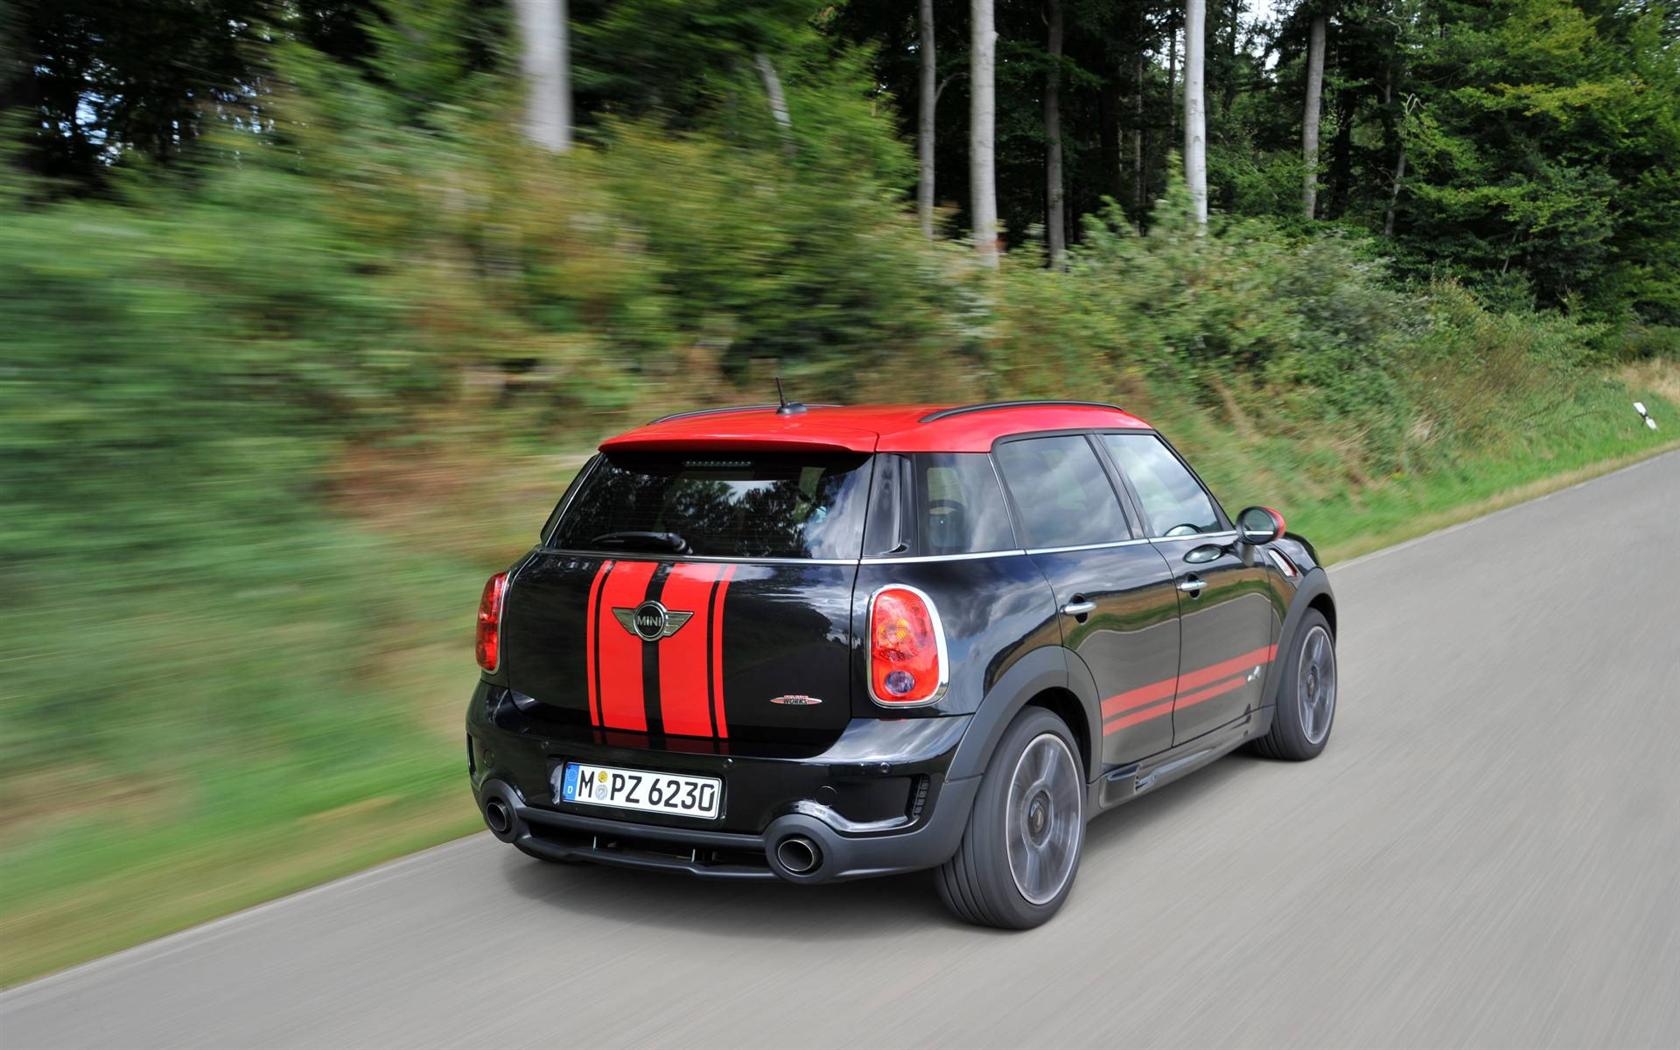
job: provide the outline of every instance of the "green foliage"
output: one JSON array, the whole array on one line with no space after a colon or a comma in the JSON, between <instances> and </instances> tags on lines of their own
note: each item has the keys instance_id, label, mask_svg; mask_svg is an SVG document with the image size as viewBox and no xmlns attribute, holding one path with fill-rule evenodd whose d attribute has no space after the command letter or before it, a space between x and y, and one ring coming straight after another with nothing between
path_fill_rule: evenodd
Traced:
<instances>
[{"instance_id":1,"label":"green foliage","mask_svg":"<svg viewBox=\"0 0 1680 1050\"><path fill-rule=\"evenodd\" d=\"M903 5L830 9L802 1L578 4L582 145L559 157L522 144L505 7L487 0L411 0L369 13L339 2L262 6L273 41L241 58L240 118L195 119L162 168L112 109L98 195L63 200L43 158L40 112L0 156L0 630L15 643L0 692L0 918L27 915L0 979L192 918L193 878L232 880L254 862L278 888L286 851L336 846L332 822L367 805L366 835L459 799L459 705L471 683L469 614L483 574L516 555L584 452L604 433L673 407L766 398L774 371L807 401L1081 397L1125 402L1171 433L1228 502L1273 501L1321 541L1404 527L1407 505L1440 510L1650 444L1600 364L1622 354L1656 370L1678 355L1675 67L1653 17L1595 21L1537 0L1509 0L1525 38L1473 10L1448 12L1467 38L1406 45L1411 66L1441 80L1418 105L1372 122L1350 153L1378 171L1402 137L1426 177L1407 192L1399 239L1369 234L1387 191L1349 192L1346 218L1333 227L1297 219L1300 168L1282 103L1217 92L1213 166L1227 212L1199 233L1157 127L1147 212L1099 200L1118 170L1116 143L1069 141L1069 171L1086 173L1082 227L1065 272L1051 272L1030 242L986 272L961 244L926 242L903 203L912 168L894 106L904 47L841 40L838 26L866 13L905 31ZM1126 33L1160 34L1161 11L1071 4L1073 21L1102 31L1068 46L1069 128L1093 127L1106 69L1131 70ZM1020 63L1005 86L1006 210L1023 229L1041 188L1030 11L1011 7ZM767 56L785 87L791 126L773 119L756 60ZM1149 66L1145 120L1165 126L1164 70ZM127 800L140 816L65 812L77 798ZM1255 57L1216 49L1212 67L1262 75ZM967 102L959 79L941 105L948 126ZM1406 35L1391 26L1356 44L1369 50ZM1339 83L1364 93L1379 79L1349 70ZM941 29L960 57L960 20Z\"/></svg>"}]
</instances>

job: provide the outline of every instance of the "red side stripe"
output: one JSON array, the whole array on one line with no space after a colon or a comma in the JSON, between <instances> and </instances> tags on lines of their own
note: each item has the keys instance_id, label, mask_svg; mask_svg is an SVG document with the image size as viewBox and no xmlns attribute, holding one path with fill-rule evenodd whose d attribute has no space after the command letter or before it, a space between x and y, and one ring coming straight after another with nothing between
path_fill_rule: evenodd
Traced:
<instances>
[{"instance_id":1,"label":"red side stripe","mask_svg":"<svg viewBox=\"0 0 1680 1050\"><path fill-rule=\"evenodd\" d=\"M600 723L609 728L642 731L647 730L643 675L643 640L622 627L612 610L620 608L634 609L643 602L657 564L650 562L620 562L602 585L598 630Z\"/></svg>"},{"instance_id":2,"label":"red side stripe","mask_svg":"<svg viewBox=\"0 0 1680 1050\"><path fill-rule=\"evenodd\" d=\"M591 725L601 725L600 700L596 669L597 661L598 618L601 613L599 595L603 581L611 571L614 562L606 559L598 568L589 588L586 610L586 672L588 709Z\"/></svg>"},{"instance_id":3,"label":"red side stripe","mask_svg":"<svg viewBox=\"0 0 1680 1050\"><path fill-rule=\"evenodd\" d=\"M659 700L664 731L670 734L710 737L711 733L707 671L707 633L712 585L724 567L716 564L677 564L666 576L660 600L669 610L693 612L693 616L675 634L659 643Z\"/></svg>"},{"instance_id":4,"label":"red side stripe","mask_svg":"<svg viewBox=\"0 0 1680 1050\"><path fill-rule=\"evenodd\" d=\"M1105 719L1122 711L1163 699L1171 699L1177 680L1175 676L1116 695L1102 701L1102 713Z\"/></svg>"},{"instance_id":5,"label":"red side stripe","mask_svg":"<svg viewBox=\"0 0 1680 1050\"><path fill-rule=\"evenodd\" d=\"M1103 730L1105 736L1110 735L1124 728L1137 723L1154 719L1171 713L1174 706L1172 701L1156 705L1105 722Z\"/></svg>"},{"instance_id":6,"label":"red side stripe","mask_svg":"<svg viewBox=\"0 0 1680 1050\"><path fill-rule=\"evenodd\" d=\"M1240 689L1247 681L1246 674L1233 677L1205 689L1177 696L1174 706L1174 710L1194 705Z\"/></svg>"},{"instance_id":7,"label":"red side stripe","mask_svg":"<svg viewBox=\"0 0 1680 1050\"><path fill-rule=\"evenodd\" d=\"M732 564L725 567L718 581L709 611L712 639L711 663L712 667L711 711L718 738L727 739L729 735L726 714L723 666L724 644L724 615L726 594L737 567Z\"/></svg>"},{"instance_id":8,"label":"red side stripe","mask_svg":"<svg viewBox=\"0 0 1680 1050\"><path fill-rule=\"evenodd\" d=\"M1167 714L1177 707L1189 706L1231 692L1247 682L1247 673L1256 666L1269 663L1275 658L1276 646L1270 645L1180 676L1175 679L1164 679L1106 699L1102 703L1105 736L1131 725ZM1114 717L1132 708L1143 708L1128 715ZM1177 693L1176 702L1157 703L1164 699L1171 699ZM1195 690L1210 683L1219 683L1211 688Z\"/></svg>"},{"instance_id":9,"label":"red side stripe","mask_svg":"<svg viewBox=\"0 0 1680 1050\"><path fill-rule=\"evenodd\" d=\"M1270 645L1192 672L1180 675L1178 679L1179 692L1208 684L1241 672L1245 674L1255 666L1270 663L1275 656L1276 646Z\"/></svg>"}]
</instances>

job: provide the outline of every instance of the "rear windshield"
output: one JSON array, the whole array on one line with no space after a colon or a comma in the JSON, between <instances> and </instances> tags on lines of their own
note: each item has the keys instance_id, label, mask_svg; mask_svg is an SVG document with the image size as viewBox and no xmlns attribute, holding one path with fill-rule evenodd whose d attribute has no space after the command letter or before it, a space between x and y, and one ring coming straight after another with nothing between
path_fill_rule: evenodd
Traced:
<instances>
[{"instance_id":1,"label":"rear windshield","mask_svg":"<svg viewBox=\"0 0 1680 1050\"><path fill-rule=\"evenodd\" d=\"M579 487L550 541L560 549L749 558L856 559L860 553L869 478L869 456L771 453L623 453L603 455Z\"/></svg>"}]
</instances>

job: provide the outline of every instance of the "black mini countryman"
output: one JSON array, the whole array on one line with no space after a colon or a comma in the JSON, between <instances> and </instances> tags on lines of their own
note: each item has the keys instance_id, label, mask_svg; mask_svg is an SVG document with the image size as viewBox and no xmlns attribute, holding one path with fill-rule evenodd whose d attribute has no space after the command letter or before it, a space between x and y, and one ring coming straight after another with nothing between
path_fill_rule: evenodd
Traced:
<instances>
[{"instance_id":1,"label":"black mini countryman","mask_svg":"<svg viewBox=\"0 0 1680 1050\"><path fill-rule=\"evenodd\" d=\"M471 787L493 834L534 857L677 871L713 878L814 882L932 869L946 905L969 922L1022 929L1045 922L1067 898L1079 863L1086 820L1247 744L1272 758L1311 759L1326 746L1337 699L1335 600L1312 547L1268 508L1247 508L1233 522L1171 445L1144 422L1110 405L1031 401L967 406L761 406L673 415L604 442L558 503L533 550L487 583L478 616L477 656L483 671L466 719Z\"/></svg>"}]
</instances>

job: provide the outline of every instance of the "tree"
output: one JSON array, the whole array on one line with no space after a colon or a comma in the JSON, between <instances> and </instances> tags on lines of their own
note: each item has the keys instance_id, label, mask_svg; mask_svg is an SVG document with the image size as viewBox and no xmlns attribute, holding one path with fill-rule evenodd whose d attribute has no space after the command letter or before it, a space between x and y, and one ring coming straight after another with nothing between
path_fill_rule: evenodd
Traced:
<instances>
[{"instance_id":1,"label":"tree","mask_svg":"<svg viewBox=\"0 0 1680 1050\"><path fill-rule=\"evenodd\" d=\"M971 209L974 239L983 264L996 268L998 261L998 243L995 150L995 51L997 35L995 29L993 0L972 0L970 156Z\"/></svg>"},{"instance_id":2,"label":"tree","mask_svg":"<svg viewBox=\"0 0 1680 1050\"><path fill-rule=\"evenodd\" d=\"M918 156L918 179L917 204L919 221L924 235L931 239L933 235L933 212L935 188L935 138L936 134L937 74L933 0L919 0L919 104L917 134Z\"/></svg>"},{"instance_id":3,"label":"tree","mask_svg":"<svg viewBox=\"0 0 1680 1050\"><path fill-rule=\"evenodd\" d=\"M1309 220L1315 219L1318 184L1319 138L1325 51L1326 17L1322 11L1316 11L1311 21L1307 68L1306 94L1303 118L1302 145L1304 167L1303 200L1304 217Z\"/></svg>"},{"instance_id":4,"label":"tree","mask_svg":"<svg viewBox=\"0 0 1680 1050\"><path fill-rule=\"evenodd\" d=\"M1062 139L1060 117L1060 88L1063 47L1063 18L1060 0L1048 0L1048 47L1050 66L1047 73L1043 102L1046 143L1046 186L1047 208L1046 231L1049 260L1052 267L1060 268L1065 254L1065 230Z\"/></svg>"},{"instance_id":5,"label":"tree","mask_svg":"<svg viewBox=\"0 0 1680 1050\"><path fill-rule=\"evenodd\" d=\"M1186 0L1185 9L1184 162L1187 182L1197 223L1205 227L1208 215L1207 199L1204 58L1205 0Z\"/></svg>"},{"instance_id":6,"label":"tree","mask_svg":"<svg viewBox=\"0 0 1680 1050\"><path fill-rule=\"evenodd\" d=\"M531 141L551 151L562 152L571 146L572 124L565 0L515 0L522 42L521 65L526 94L525 129Z\"/></svg>"}]
</instances>

